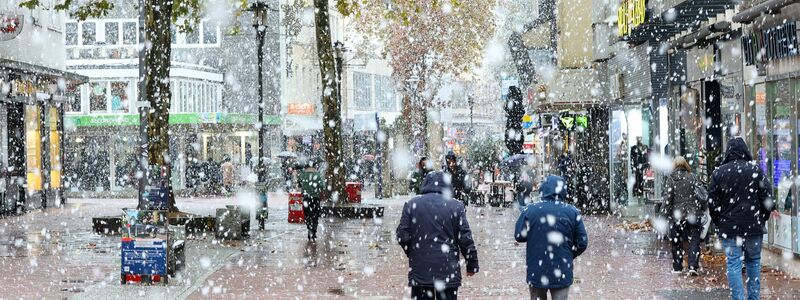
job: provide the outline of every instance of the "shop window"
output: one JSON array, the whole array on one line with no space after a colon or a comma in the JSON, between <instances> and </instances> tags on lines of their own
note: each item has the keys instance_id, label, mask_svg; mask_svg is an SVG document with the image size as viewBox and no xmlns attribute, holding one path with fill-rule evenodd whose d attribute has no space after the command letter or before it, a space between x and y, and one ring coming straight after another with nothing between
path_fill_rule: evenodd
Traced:
<instances>
[{"instance_id":1,"label":"shop window","mask_svg":"<svg viewBox=\"0 0 800 300\"><path fill-rule=\"evenodd\" d=\"M70 22L65 24L65 42L67 46L73 46L78 45L78 24L73 22Z\"/></svg>"},{"instance_id":2,"label":"shop window","mask_svg":"<svg viewBox=\"0 0 800 300\"><path fill-rule=\"evenodd\" d=\"M61 188L61 175L62 175L60 135L58 128L59 113L58 109L51 107L48 114L49 134L49 146L50 166L49 187L56 189Z\"/></svg>"},{"instance_id":3,"label":"shop window","mask_svg":"<svg viewBox=\"0 0 800 300\"><path fill-rule=\"evenodd\" d=\"M37 105L25 105L25 147L27 188L28 192L36 192L42 190L42 158L41 119L41 108Z\"/></svg>"},{"instance_id":4,"label":"shop window","mask_svg":"<svg viewBox=\"0 0 800 300\"><path fill-rule=\"evenodd\" d=\"M216 44L218 41L217 33L218 31L218 26L216 22L210 21L203 21L202 32L203 30L203 44Z\"/></svg>"},{"instance_id":5,"label":"shop window","mask_svg":"<svg viewBox=\"0 0 800 300\"><path fill-rule=\"evenodd\" d=\"M392 85L391 80L388 76L376 76L376 88L377 102L380 110L383 111L391 112L396 110L396 103L394 89Z\"/></svg>"},{"instance_id":6,"label":"shop window","mask_svg":"<svg viewBox=\"0 0 800 300\"><path fill-rule=\"evenodd\" d=\"M138 30L136 22L124 22L123 25L123 44L128 45L133 45L137 44L137 30Z\"/></svg>"},{"instance_id":7,"label":"shop window","mask_svg":"<svg viewBox=\"0 0 800 300\"><path fill-rule=\"evenodd\" d=\"M105 32L105 41L107 45L117 45L119 42L119 23L115 22L106 22L105 24L104 22Z\"/></svg>"},{"instance_id":8,"label":"shop window","mask_svg":"<svg viewBox=\"0 0 800 300\"><path fill-rule=\"evenodd\" d=\"M93 22L85 22L81 23L81 31L82 45L94 45L96 40L96 24Z\"/></svg>"},{"instance_id":9,"label":"shop window","mask_svg":"<svg viewBox=\"0 0 800 300\"><path fill-rule=\"evenodd\" d=\"M111 88L111 93L110 97L111 103L111 108L112 112L122 112L126 113L129 111L128 108L129 100L128 93L129 91L128 82L113 82L110 84Z\"/></svg>"},{"instance_id":10,"label":"shop window","mask_svg":"<svg viewBox=\"0 0 800 300\"><path fill-rule=\"evenodd\" d=\"M372 108L372 81L371 74L369 74L358 72L353 72L353 81L355 92L354 99L354 103L356 107L361 108Z\"/></svg>"},{"instance_id":11,"label":"shop window","mask_svg":"<svg viewBox=\"0 0 800 300\"><path fill-rule=\"evenodd\" d=\"M91 84L90 88L90 112L103 112L107 111L106 95L107 89L107 82L96 82Z\"/></svg>"}]
</instances>

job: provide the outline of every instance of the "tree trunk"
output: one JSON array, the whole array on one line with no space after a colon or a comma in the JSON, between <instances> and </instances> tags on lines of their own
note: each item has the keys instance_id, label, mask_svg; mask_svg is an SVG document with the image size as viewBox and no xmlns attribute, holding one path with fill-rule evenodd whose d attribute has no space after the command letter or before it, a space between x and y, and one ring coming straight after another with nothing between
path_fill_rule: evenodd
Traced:
<instances>
[{"instance_id":1,"label":"tree trunk","mask_svg":"<svg viewBox=\"0 0 800 300\"><path fill-rule=\"evenodd\" d=\"M166 185L169 199L169 211L176 211L175 202L170 179L171 175L171 162L169 158L169 111L171 95L169 79L171 52L171 32L172 0L148 0L145 9L145 29L143 36L145 46L144 53L144 91L142 91L150 105L149 109L146 113L147 135L148 139L147 148L150 177L151 180L158 180L161 182L152 182Z\"/></svg>"},{"instance_id":2,"label":"tree trunk","mask_svg":"<svg viewBox=\"0 0 800 300\"><path fill-rule=\"evenodd\" d=\"M322 104L324 113L323 120L323 128L325 155L327 166L325 177L328 184L328 200L337 200L345 197L345 167L342 160L341 120L339 92L335 66L334 52L332 46L328 7L328 0L314 0L316 33L316 37L318 56L323 89L322 98Z\"/></svg>"}]
</instances>

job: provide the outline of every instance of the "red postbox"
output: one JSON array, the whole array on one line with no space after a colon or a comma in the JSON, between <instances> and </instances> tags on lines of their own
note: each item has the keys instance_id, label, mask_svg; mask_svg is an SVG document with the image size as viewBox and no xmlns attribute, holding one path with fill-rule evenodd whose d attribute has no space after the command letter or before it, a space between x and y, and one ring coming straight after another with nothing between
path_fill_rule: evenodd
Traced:
<instances>
[{"instance_id":1,"label":"red postbox","mask_svg":"<svg viewBox=\"0 0 800 300\"><path fill-rule=\"evenodd\" d=\"M347 201L350 203L361 203L362 197L361 195L363 184L358 182L347 182L346 185Z\"/></svg>"},{"instance_id":2,"label":"red postbox","mask_svg":"<svg viewBox=\"0 0 800 300\"><path fill-rule=\"evenodd\" d=\"M289 209L288 218L288 223L303 223L305 220L304 212L303 199L302 193L289 193L289 198L288 211Z\"/></svg>"}]
</instances>

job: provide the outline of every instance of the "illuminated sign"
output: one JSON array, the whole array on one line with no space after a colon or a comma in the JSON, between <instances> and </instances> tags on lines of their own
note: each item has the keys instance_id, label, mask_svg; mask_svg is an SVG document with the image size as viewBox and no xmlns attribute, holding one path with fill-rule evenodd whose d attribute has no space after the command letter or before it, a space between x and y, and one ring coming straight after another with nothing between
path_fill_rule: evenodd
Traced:
<instances>
[{"instance_id":1,"label":"illuminated sign","mask_svg":"<svg viewBox=\"0 0 800 300\"><path fill-rule=\"evenodd\" d=\"M623 0L620 5L618 11L618 24L619 36L625 36L631 33L632 29L644 23L646 19L646 0Z\"/></svg>"},{"instance_id":2,"label":"illuminated sign","mask_svg":"<svg viewBox=\"0 0 800 300\"><path fill-rule=\"evenodd\" d=\"M314 105L310 103L289 103L287 108L288 114L295 115L313 115L314 113Z\"/></svg>"}]
</instances>

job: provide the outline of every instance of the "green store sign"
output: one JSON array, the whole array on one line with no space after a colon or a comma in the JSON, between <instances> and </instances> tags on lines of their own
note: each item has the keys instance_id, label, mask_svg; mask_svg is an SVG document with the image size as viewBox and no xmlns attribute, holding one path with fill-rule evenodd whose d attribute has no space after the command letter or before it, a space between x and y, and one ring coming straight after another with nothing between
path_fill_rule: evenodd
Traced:
<instances>
[{"instance_id":1,"label":"green store sign","mask_svg":"<svg viewBox=\"0 0 800 300\"><path fill-rule=\"evenodd\" d=\"M257 123L257 115L247 114L206 113L178 113L169 115L169 125L194 124L230 124L253 125ZM76 127L93 127L116 126L139 126L139 116L136 114L118 114L116 115L78 116L65 116L65 123L74 125ZM278 125L282 124L281 117L274 115L268 115L263 122L267 125Z\"/></svg>"}]
</instances>

